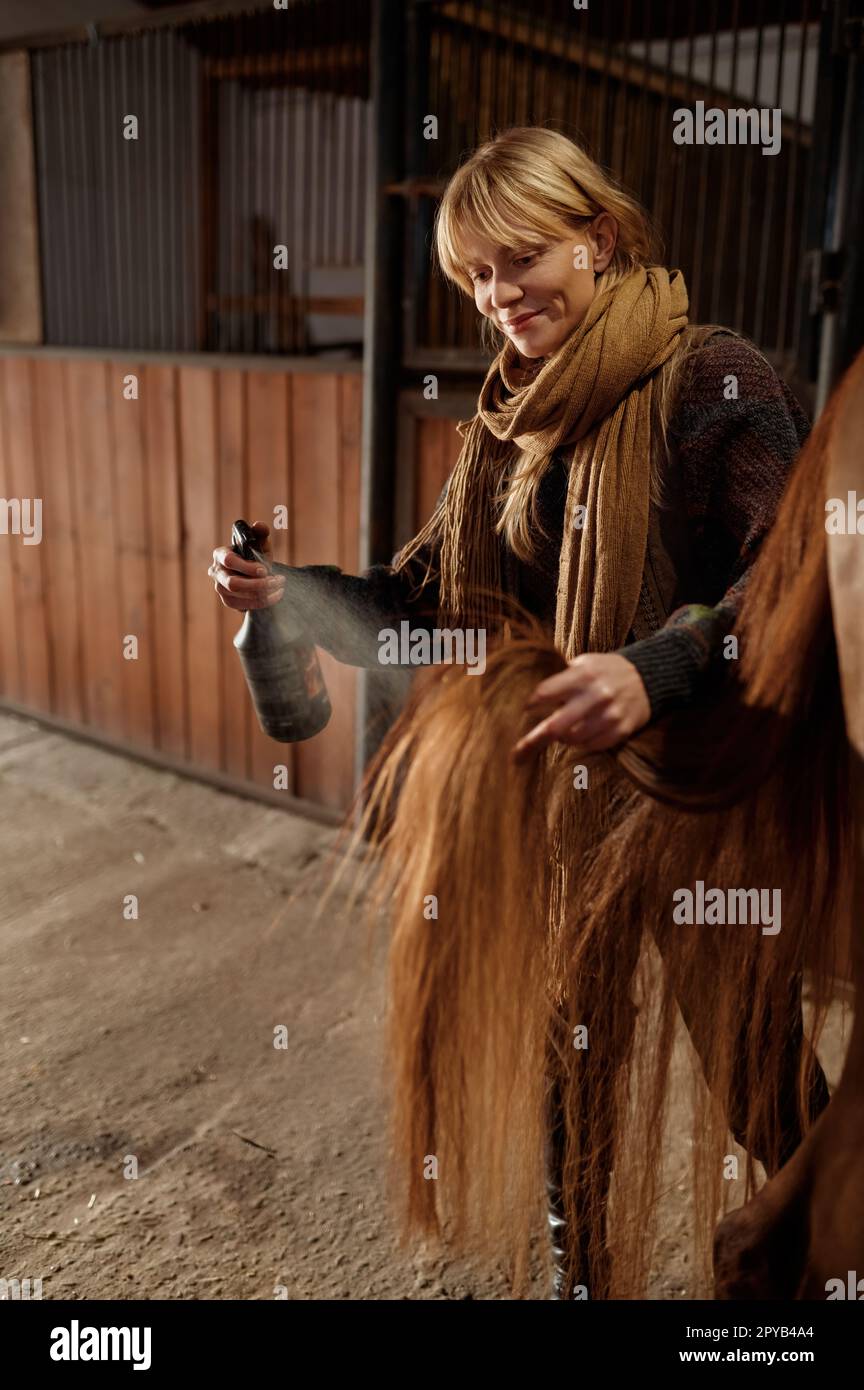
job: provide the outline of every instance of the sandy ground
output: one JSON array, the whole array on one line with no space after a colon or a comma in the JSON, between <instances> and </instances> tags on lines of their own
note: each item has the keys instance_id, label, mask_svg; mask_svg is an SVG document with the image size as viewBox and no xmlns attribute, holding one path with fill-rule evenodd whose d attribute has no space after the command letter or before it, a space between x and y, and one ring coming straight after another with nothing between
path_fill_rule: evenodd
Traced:
<instances>
[{"instance_id":1,"label":"sandy ground","mask_svg":"<svg viewBox=\"0 0 864 1390\"><path fill-rule=\"evenodd\" d=\"M137 763L10 716L0 714L0 791L3 803L3 883L0 910L0 1012L4 1066L0 1075L0 1279L42 1278L44 1298L115 1299L483 1299L509 1296L500 1274L424 1250L399 1248L388 1211L381 1074L382 951L369 952L365 932L335 904L323 920L312 921L332 829ZM670 1171L650 1296L665 1299L708 1296L688 1267L686 1123L672 1111ZM836 1020L821 1053L833 1083L843 1046ZM123 920L123 899L138 895L139 920ZM287 1048L274 1048L274 1028L286 1029Z\"/></svg>"}]
</instances>

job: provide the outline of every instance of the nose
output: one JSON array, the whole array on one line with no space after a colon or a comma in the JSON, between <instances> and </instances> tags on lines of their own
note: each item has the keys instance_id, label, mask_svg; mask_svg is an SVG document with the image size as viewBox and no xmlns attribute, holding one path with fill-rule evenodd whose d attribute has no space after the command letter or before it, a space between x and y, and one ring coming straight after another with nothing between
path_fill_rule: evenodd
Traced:
<instances>
[{"instance_id":1,"label":"nose","mask_svg":"<svg viewBox=\"0 0 864 1390\"><path fill-rule=\"evenodd\" d=\"M490 305L497 311L504 309L520 300L525 295L519 286L502 278L497 278L492 281Z\"/></svg>"}]
</instances>

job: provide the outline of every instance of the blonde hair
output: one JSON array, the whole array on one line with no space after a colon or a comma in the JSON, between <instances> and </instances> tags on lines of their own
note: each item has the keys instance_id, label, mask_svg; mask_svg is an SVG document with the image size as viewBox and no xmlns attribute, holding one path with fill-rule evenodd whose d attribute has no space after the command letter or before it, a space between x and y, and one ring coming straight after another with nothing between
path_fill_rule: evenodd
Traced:
<instances>
[{"instance_id":1,"label":"blonde hair","mask_svg":"<svg viewBox=\"0 0 864 1390\"><path fill-rule=\"evenodd\" d=\"M442 273L473 299L474 288L466 267L465 242L478 235L501 245L512 245L514 226L544 238L582 229L603 211L614 217L619 230L609 267L595 277L597 293L609 288L637 268L659 263L663 247L650 214L572 139L547 127L518 127L505 130L475 150L450 179L435 218L435 250ZM549 462L516 455L507 486L500 497L497 527L519 559L530 560L542 530L537 513L538 486ZM663 506L663 474L667 451L667 430L679 371L684 359L706 332L692 325L682 333L675 352L654 377L652 420L651 498ZM499 351L506 338L485 315L480 332L485 345Z\"/></svg>"}]
</instances>

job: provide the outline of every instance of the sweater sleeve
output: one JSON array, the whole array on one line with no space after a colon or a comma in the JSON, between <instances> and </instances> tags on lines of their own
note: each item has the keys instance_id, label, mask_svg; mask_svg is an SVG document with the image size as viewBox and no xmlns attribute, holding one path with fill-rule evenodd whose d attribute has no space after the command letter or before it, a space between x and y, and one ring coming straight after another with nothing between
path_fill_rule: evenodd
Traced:
<instances>
[{"instance_id":1,"label":"sweater sleeve","mask_svg":"<svg viewBox=\"0 0 864 1390\"><path fill-rule=\"evenodd\" d=\"M809 424L794 395L753 345L742 339L718 338L693 353L685 388L669 432L680 462L685 508L699 564L701 591L676 609L657 633L620 649L619 654L631 661L642 676L654 720L671 709L690 702L725 670L724 639L734 629L755 559L772 524L796 456L808 435ZM737 382L737 397L727 398L732 389L731 377Z\"/></svg>"},{"instance_id":2,"label":"sweater sleeve","mask_svg":"<svg viewBox=\"0 0 864 1390\"><path fill-rule=\"evenodd\" d=\"M407 619L413 628L432 629L437 621L439 588L438 544L426 544L399 572L394 568L395 554L389 564L375 564L358 575L347 574L335 565L312 565L297 567L274 563L273 568L286 576L286 587L279 607L296 615L313 642L345 664L373 669L379 665L380 635L383 628L399 628L400 622ZM446 482L435 508L440 505L447 491Z\"/></svg>"}]
</instances>

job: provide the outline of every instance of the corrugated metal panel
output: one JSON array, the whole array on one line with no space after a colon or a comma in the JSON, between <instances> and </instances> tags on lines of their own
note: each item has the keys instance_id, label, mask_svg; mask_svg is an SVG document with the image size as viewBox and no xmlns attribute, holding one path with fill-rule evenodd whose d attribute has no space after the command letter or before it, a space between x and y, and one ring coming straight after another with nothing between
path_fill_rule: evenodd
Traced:
<instances>
[{"instance_id":1,"label":"corrugated metal panel","mask_svg":"<svg viewBox=\"0 0 864 1390\"><path fill-rule=\"evenodd\" d=\"M32 53L32 66L45 304L45 339L50 344L167 350L216 350L292 353L342 347L359 353L362 346L362 274L367 132L369 0L351 6L302 0L287 10L268 10Z\"/></svg>"}]
</instances>

